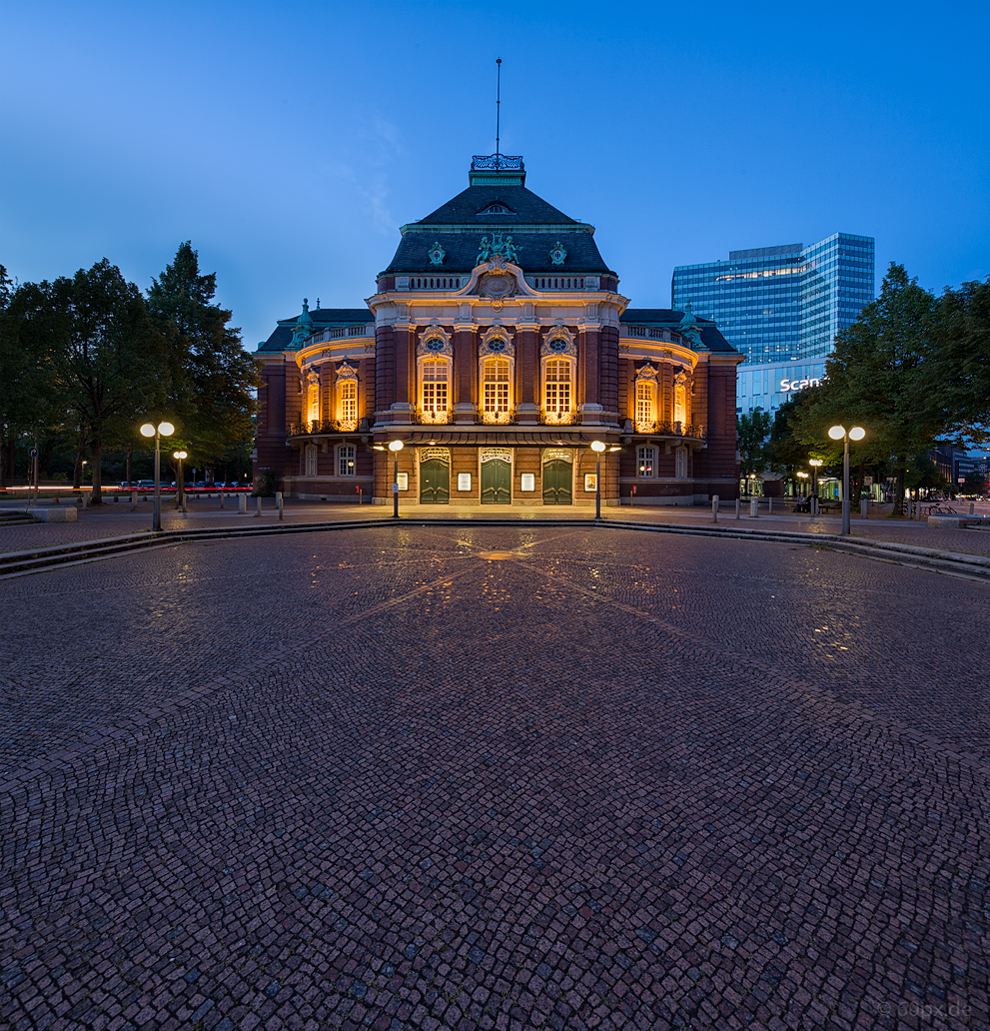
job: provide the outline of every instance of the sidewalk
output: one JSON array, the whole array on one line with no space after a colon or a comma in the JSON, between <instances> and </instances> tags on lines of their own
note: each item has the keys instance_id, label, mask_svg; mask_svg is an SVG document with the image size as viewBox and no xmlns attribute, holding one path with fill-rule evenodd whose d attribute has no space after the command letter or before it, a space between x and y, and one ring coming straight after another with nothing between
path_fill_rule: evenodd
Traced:
<instances>
[{"instance_id":1,"label":"sidewalk","mask_svg":"<svg viewBox=\"0 0 990 1031\"><path fill-rule=\"evenodd\" d=\"M0 528L0 553L84 541L106 539L152 530L152 504L141 501L133 513L128 502L110 503L94 508L79 509L77 523L44 523ZM949 529L929 527L926 522L898 520L876 515L864 520L855 514L850 522L853 537L990 557L990 528ZM222 510L218 499L189 501L187 515L175 511L173 504L163 505L162 526L166 531L254 527L279 521L273 498L264 498L261 519L257 515L257 499L249 498L247 515L238 515L236 499L227 499ZM521 521L548 519L593 523L594 511L589 505L522 508L503 506L420 505L400 502L400 520L449 518ZM743 503L741 517L736 521L733 503L724 503L719 512L718 524L757 532L773 530L816 535L840 533L842 519L837 513L815 518L784 512L750 518L748 504ZM349 503L336 505L290 498L285 502L284 523L350 522L360 520L391 522L391 506ZM713 526L710 507L668 507L618 506L603 508L603 520L677 526ZM0 500L0 512L24 506ZM990 505L977 503L977 515Z\"/></svg>"}]
</instances>

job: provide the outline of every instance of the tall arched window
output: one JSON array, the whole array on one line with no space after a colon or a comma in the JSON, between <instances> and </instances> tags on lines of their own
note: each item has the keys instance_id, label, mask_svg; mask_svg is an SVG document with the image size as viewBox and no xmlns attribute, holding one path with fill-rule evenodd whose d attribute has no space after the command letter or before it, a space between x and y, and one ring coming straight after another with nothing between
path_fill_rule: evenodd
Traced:
<instances>
[{"instance_id":1,"label":"tall arched window","mask_svg":"<svg viewBox=\"0 0 990 1031\"><path fill-rule=\"evenodd\" d=\"M312 423L319 423L320 419L320 383L319 376L314 373L310 373L308 377L307 402L307 420Z\"/></svg>"},{"instance_id":2,"label":"tall arched window","mask_svg":"<svg viewBox=\"0 0 990 1031\"><path fill-rule=\"evenodd\" d=\"M429 422L438 423L447 423L449 414L449 380L450 364L444 360L424 360L421 364L421 407L424 419Z\"/></svg>"},{"instance_id":3,"label":"tall arched window","mask_svg":"<svg viewBox=\"0 0 990 1031\"><path fill-rule=\"evenodd\" d=\"M682 379L678 378L675 382L674 389L674 419L675 423L679 424L682 430L686 428L687 420L687 394L686 387Z\"/></svg>"},{"instance_id":4,"label":"tall arched window","mask_svg":"<svg viewBox=\"0 0 990 1031\"><path fill-rule=\"evenodd\" d=\"M636 402L635 419L637 432L648 433L653 431L656 420L656 381L651 379L639 379L636 384Z\"/></svg>"},{"instance_id":5,"label":"tall arched window","mask_svg":"<svg viewBox=\"0 0 990 1031\"><path fill-rule=\"evenodd\" d=\"M548 423L570 422L572 407L572 378L573 362L565 358L547 360L544 367L544 413Z\"/></svg>"},{"instance_id":6,"label":"tall arched window","mask_svg":"<svg viewBox=\"0 0 990 1031\"><path fill-rule=\"evenodd\" d=\"M340 417L340 428L345 431L351 431L357 428L357 382L353 379L347 379L340 382L338 390Z\"/></svg>"},{"instance_id":7,"label":"tall arched window","mask_svg":"<svg viewBox=\"0 0 990 1031\"><path fill-rule=\"evenodd\" d=\"M486 358L482 364L482 404L483 422L494 423L508 422L510 415L510 361L504 358Z\"/></svg>"}]
</instances>

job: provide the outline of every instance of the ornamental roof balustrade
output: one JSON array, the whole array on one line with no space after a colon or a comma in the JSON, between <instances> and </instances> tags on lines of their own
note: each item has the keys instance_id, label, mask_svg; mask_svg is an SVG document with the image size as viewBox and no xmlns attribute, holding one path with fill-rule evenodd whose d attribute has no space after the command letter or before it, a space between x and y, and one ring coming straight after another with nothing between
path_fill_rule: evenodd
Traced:
<instances>
[{"instance_id":1,"label":"ornamental roof balustrade","mask_svg":"<svg viewBox=\"0 0 990 1031\"><path fill-rule=\"evenodd\" d=\"M472 155L471 170L481 171L498 170L511 170L520 171L524 168L522 155L509 155L498 153L490 155Z\"/></svg>"},{"instance_id":2,"label":"ornamental roof balustrade","mask_svg":"<svg viewBox=\"0 0 990 1031\"><path fill-rule=\"evenodd\" d=\"M547 276L527 275L523 277L529 286L535 290L551 291L574 290L587 290L598 291L600 287L600 276Z\"/></svg>"},{"instance_id":3,"label":"ornamental roof balustrade","mask_svg":"<svg viewBox=\"0 0 990 1031\"><path fill-rule=\"evenodd\" d=\"M308 343L315 344L332 340L358 336L374 336L374 325L366 325L328 328L315 333L308 339Z\"/></svg>"},{"instance_id":4,"label":"ornamental roof balustrade","mask_svg":"<svg viewBox=\"0 0 990 1031\"><path fill-rule=\"evenodd\" d=\"M622 325L621 330L621 335L641 339L650 339L674 342L676 336L671 331L654 327L649 327L626 325Z\"/></svg>"}]
</instances>

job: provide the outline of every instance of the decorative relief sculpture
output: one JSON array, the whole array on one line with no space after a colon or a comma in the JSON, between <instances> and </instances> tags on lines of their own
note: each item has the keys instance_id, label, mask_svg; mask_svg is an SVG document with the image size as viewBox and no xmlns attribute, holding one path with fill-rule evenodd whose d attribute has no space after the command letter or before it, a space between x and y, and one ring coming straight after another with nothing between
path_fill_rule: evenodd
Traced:
<instances>
[{"instance_id":1,"label":"decorative relief sculpture","mask_svg":"<svg viewBox=\"0 0 990 1031\"><path fill-rule=\"evenodd\" d=\"M417 347L417 356L442 357L453 358L453 347L450 334L439 325L435 323L424 329Z\"/></svg>"},{"instance_id":2,"label":"decorative relief sculpture","mask_svg":"<svg viewBox=\"0 0 990 1031\"><path fill-rule=\"evenodd\" d=\"M479 342L479 357L488 355L507 358L514 358L514 348L507 330L499 324L495 324L485 331Z\"/></svg>"},{"instance_id":3,"label":"decorative relief sculpture","mask_svg":"<svg viewBox=\"0 0 990 1031\"><path fill-rule=\"evenodd\" d=\"M577 347L573 333L561 324L550 330L541 347L541 357L560 357L577 357Z\"/></svg>"},{"instance_id":4,"label":"decorative relief sculpture","mask_svg":"<svg viewBox=\"0 0 990 1031\"><path fill-rule=\"evenodd\" d=\"M476 265L480 265L491 261L497 255L514 264L518 264L518 253L510 235L503 240L502 232L494 232L491 237L483 236L481 240Z\"/></svg>"},{"instance_id":5,"label":"decorative relief sculpture","mask_svg":"<svg viewBox=\"0 0 990 1031\"><path fill-rule=\"evenodd\" d=\"M446 253L437 240L428 253L431 265L442 265Z\"/></svg>"},{"instance_id":6,"label":"decorative relief sculpture","mask_svg":"<svg viewBox=\"0 0 990 1031\"><path fill-rule=\"evenodd\" d=\"M556 266L560 266L565 263L567 252L560 241L558 241L550 252L551 263Z\"/></svg>"}]
</instances>

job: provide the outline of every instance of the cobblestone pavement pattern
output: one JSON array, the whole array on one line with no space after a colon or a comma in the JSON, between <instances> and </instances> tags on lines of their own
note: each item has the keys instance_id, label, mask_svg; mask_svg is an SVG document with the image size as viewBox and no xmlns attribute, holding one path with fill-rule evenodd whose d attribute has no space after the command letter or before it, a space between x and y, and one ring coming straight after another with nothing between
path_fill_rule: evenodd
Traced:
<instances>
[{"instance_id":1,"label":"cobblestone pavement pattern","mask_svg":"<svg viewBox=\"0 0 990 1031\"><path fill-rule=\"evenodd\" d=\"M464 527L402 526L188 545L0 582L5 623L0 680L0 1027L16 1029L412 1029L987 1028L990 847L987 586L813 548L569 528Z\"/></svg>"}]
</instances>

